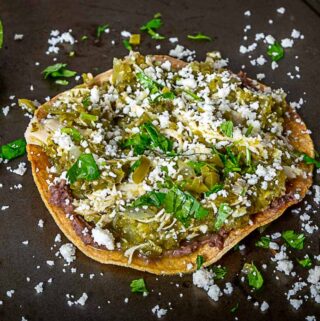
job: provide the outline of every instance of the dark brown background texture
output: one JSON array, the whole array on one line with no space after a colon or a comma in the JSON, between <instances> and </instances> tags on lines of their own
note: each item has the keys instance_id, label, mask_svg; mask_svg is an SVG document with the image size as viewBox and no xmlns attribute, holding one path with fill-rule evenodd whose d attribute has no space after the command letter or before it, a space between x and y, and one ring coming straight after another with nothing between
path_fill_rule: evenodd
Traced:
<instances>
[{"instance_id":1,"label":"dark brown background texture","mask_svg":"<svg viewBox=\"0 0 320 321\"><path fill-rule=\"evenodd\" d=\"M0 107L8 104L10 95L43 101L44 97L54 95L65 88L57 86L43 79L40 73L46 66L53 64L52 57L45 54L50 30L66 31L71 28L77 40L86 33L90 40L75 45L76 57L70 58L63 49L58 56L58 62L66 62L73 71L98 73L111 68L113 57L123 57L127 52L121 43L120 30L128 30L134 32L156 12L162 12L164 23L161 33L167 36L178 36L181 44L197 51L197 59L203 59L209 50L220 50L224 56L229 57L231 70L238 71L244 63L248 74L254 77L259 72L266 73L265 83L284 88L289 94L288 101L296 101L303 96L307 101L300 113L313 133L314 141L319 148L320 91L319 86L320 18L318 1L259 1L251 0L243 1L229 0L225 1L201 0L194 1L116 0L76 1L66 0L46 1L0 0L0 17L3 21L5 36L4 46L0 52ZM69 266L63 273L63 260L54 258L57 248L50 250L55 236L59 231L42 202L32 179L30 167L23 177L7 172L6 167L3 163L0 167L0 181L5 186L0 191L0 205L11 205L8 210L0 213L0 299L5 303L0 308L0 320L21 320L22 314L29 320L157 320L156 316L152 315L151 308L157 304L166 309L170 301L174 310L169 310L163 320L234 320L236 316L240 320L294 321L303 319L308 315L320 315L320 306L308 301L297 313L289 304L284 294L291 287L292 279L279 273L279 280L275 280L269 252L253 246L259 235L257 231L243 242L246 246L245 255L233 250L219 262L228 268L227 281L233 282L235 290L232 296L223 296L218 303L212 302L204 291L193 286L191 276L175 277L158 277L123 268L101 265L77 252L77 261L71 265L77 268L77 273L71 275ZM301 31L305 36L304 41L297 41L276 70L272 71L269 63L262 67L252 67L246 56L239 54L239 47L242 42L243 29L246 24L252 24L252 33L260 32L271 33L279 39L289 36L293 27ZM29 120L15 106L6 118L0 115L0 145L22 136ZM268 270L263 272L265 283L263 290L252 292L238 279L243 263L253 260L259 266L264 263L270 264ZM268 228L267 233L298 227L298 217L288 211ZM151 292L148 297L130 293L129 282L137 277L144 277ZM140 51L151 54L157 52L165 54L174 46L167 41L161 42L161 50L155 51L155 41L145 37ZM196 43L186 40L185 35L199 31L216 37L212 43ZM84 307L67 305L66 293L74 294L77 299L84 292L88 292L89 299ZM96 45L94 38L96 26L109 22L112 32L102 36L102 41ZM306 251L312 254L319 253L319 233L315 233L306 239L309 247ZM265 299L271 307L263 314L246 299L249 294L260 303ZM286 73L293 70L296 64L300 65L302 80L290 80ZM45 282L43 294L36 294L33 286L52 277L54 282L50 285ZM287 9L284 17L277 14L276 9L282 5ZM24 33L23 41L13 41L14 33ZM23 190L11 191L9 187L19 183L23 184ZM40 217L46 222L43 230L36 227ZM6 295L6 290L14 289L15 293L10 300ZM305 276L307 272L303 268L295 267L298 273ZM251 9L252 17L244 17L243 11ZM231 314L230 309L238 303L239 307L235 314ZM15 168L24 157L9 163ZM49 267L45 261L55 259L55 266ZM111 46L110 39L116 39L116 45ZM268 19L274 19L274 25L268 24ZM29 246L21 244L25 240L29 240ZM129 297L129 302L125 305L124 297ZM88 278L91 273L96 274L93 279ZM36 61L40 61L40 67L35 66ZM25 281L27 276L31 278L30 282ZM32 83L34 91L29 91ZM76 84L72 82L68 88Z\"/></svg>"}]
</instances>

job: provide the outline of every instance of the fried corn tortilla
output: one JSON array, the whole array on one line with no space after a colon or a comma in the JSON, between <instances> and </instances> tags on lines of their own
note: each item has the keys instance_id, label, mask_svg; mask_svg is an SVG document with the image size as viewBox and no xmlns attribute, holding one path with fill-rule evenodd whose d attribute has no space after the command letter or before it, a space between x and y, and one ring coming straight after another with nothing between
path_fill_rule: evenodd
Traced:
<instances>
[{"instance_id":1,"label":"fried corn tortilla","mask_svg":"<svg viewBox=\"0 0 320 321\"><path fill-rule=\"evenodd\" d=\"M101 263L123 266L156 274L166 274L189 273L196 269L196 257L201 254L205 260L204 266L208 266L217 261L228 251L254 230L275 220L290 206L299 202L305 195L312 183L312 165L306 165L301 162L299 164L300 175L292 175L296 177L285 178L285 190L280 197L272 199L268 207L250 216L249 224L241 225L230 228L226 231L222 230L222 244L207 241L197 242L191 251L182 252L178 256L171 253L179 253L179 245L170 250L171 255L162 254L158 256L137 254L138 245L129 254L115 245L111 246L102 246L96 243L92 243L90 237L86 238L86 234L90 229L91 222L85 221L82 215L75 213L66 213L66 206L60 206L59 202L50 201L52 192L49 185L53 182L55 174L47 170L53 165L43 146L43 135L46 136L45 131L39 124L48 114L47 107L41 106L37 111L26 132L28 158L31 163L33 176L43 201L59 227L68 239L81 251L89 257ZM296 152L305 153L312 157L314 153L313 144L305 125L297 113L288 104L283 116L284 120L283 133L289 133L288 140ZM153 63L157 61L159 65L169 61L172 69L181 69L188 64L168 56L156 56L148 57ZM102 86L112 78L113 70L109 70L93 78L87 87ZM269 90L263 85L246 78L244 84L263 92ZM64 199L68 199L68 195L73 195L63 184ZM44 105L51 105L59 99L60 94ZM183 245L188 244L188 240L184 240ZM205 240L206 232L202 236ZM194 204L200 205L194 200ZM82 232L87 228L86 233ZM187 222L186 226L191 223Z\"/></svg>"}]
</instances>

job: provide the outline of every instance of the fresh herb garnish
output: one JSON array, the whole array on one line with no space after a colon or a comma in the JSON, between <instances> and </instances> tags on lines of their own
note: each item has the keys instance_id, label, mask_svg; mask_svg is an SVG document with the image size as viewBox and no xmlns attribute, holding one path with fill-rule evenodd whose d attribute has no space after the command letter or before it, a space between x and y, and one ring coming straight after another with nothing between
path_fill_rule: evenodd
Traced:
<instances>
[{"instance_id":1,"label":"fresh herb garnish","mask_svg":"<svg viewBox=\"0 0 320 321\"><path fill-rule=\"evenodd\" d=\"M303 161L307 164L309 165L310 164L316 165L315 166L317 169L320 168L320 161L316 160L316 159L309 156L307 154L303 154Z\"/></svg>"},{"instance_id":2,"label":"fresh herb garnish","mask_svg":"<svg viewBox=\"0 0 320 321\"><path fill-rule=\"evenodd\" d=\"M44 78L46 79L49 77L54 78L65 77L67 78L72 77L76 75L76 73L77 72L66 69L67 65L67 64L62 63L59 63L49 66L43 70Z\"/></svg>"},{"instance_id":3,"label":"fresh herb garnish","mask_svg":"<svg viewBox=\"0 0 320 321\"><path fill-rule=\"evenodd\" d=\"M267 53L267 54L271 59L273 61L278 61L283 58L284 54L284 50L280 43L276 42L273 44L268 46Z\"/></svg>"},{"instance_id":4,"label":"fresh herb garnish","mask_svg":"<svg viewBox=\"0 0 320 321\"><path fill-rule=\"evenodd\" d=\"M140 30L143 31L147 32L152 38L158 40L162 40L166 38L157 32L155 31L157 30L163 25L161 15L162 14L158 13L156 14L155 14L153 19L152 19L142 26L141 26Z\"/></svg>"},{"instance_id":5,"label":"fresh herb garnish","mask_svg":"<svg viewBox=\"0 0 320 321\"><path fill-rule=\"evenodd\" d=\"M214 274L214 279L216 280L220 280L224 279L225 275L226 277L227 272L227 268L223 266L214 266L213 268L212 266L212 271Z\"/></svg>"},{"instance_id":6,"label":"fresh herb garnish","mask_svg":"<svg viewBox=\"0 0 320 321\"><path fill-rule=\"evenodd\" d=\"M248 137L251 135L253 129L253 125L249 125L245 133L245 136Z\"/></svg>"},{"instance_id":7,"label":"fresh herb garnish","mask_svg":"<svg viewBox=\"0 0 320 321\"><path fill-rule=\"evenodd\" d=\"M198 96L194 93L186 89L184 89L183 92L184 92L195 100L200 101L204 100L202 98Z\"/></svg>"},{"instance_id":8,"label":"fresh herb garnish","mask_svg":"<svg viewBox=\"0 0 320 321\"><path fill-rule=\"evenodd\" d=\"M231 308L230 311L231 313L235 313L238 309L239 307L239 303L235 303L237 304Z\"/></svg>"},{"instance_id":9,"label":"fresh herb garnish","mask_svg":"<svg viewBox=\"0 0 320 321\"><path fill-rule=\"evenodd\" d=\"M200 175L201 173L201 168L207 164L206 162L200 161L189 161L187 162L188 166L189 166L194 169L194 170L196 174L196 175Z\"/></svg>"},{"instance_id":10,"label":"fresh herb garnish","mask_svg":"<svg viewBox=\"0 0 320 321\"><path fill-rule=\"evenodd\" d=\"M172 100L176 97L174 93L175 92L164 92L166 93L162 93L155 97L153 101L156 102L162 99L167 100L165 99Z\"/></svg>"},{"instance_id":11,"label":"fresh herb garnish","mask_svg":"<svg viewBox=\"0 0 320 321\"><path fill-rule=\"evenodd\" d=\"M300 234L296 233L292 230L289 230L282 232L282 238L286 241L288 245L295 249L301 250L304 246L304 242L305 238L304 234Z\"/></svg>"},{"instance_id":12,"label":"fresh herb garnish","mask_svg":"<svg viewBox=\"0 0 320 321\"><path fill-rule=\"evenodd\" d=\"M61 129L61 132L67 134L71 136L73 140L79 142L81 140L82 136L78 130L74 128L65 127Z\"/></svg>"},{"instance_id":13,"label":"fresh herb garnish","mask_svg":"<svg viewBox=\"0 0 320 321\"><path fill-rule=\"evenodd\" d=\"M216 230L219 230L224 224L227 218L231 215L233 211L231 207L227 203L223 203L221 204L220 204L216 218L216 220L214 226Z\"/></svg>"},{"instance_id":14,"label":"fresh herb garnish","mask_svg":"<svg viewBox=\"0 0 320 321\"><path fill-rule=\"evenodd\" d=\"M149 192L148 192L136 199L131 205L133 207L150 206L154 206L158 208L160 208L163 204L165 200L166 194L161 192L153 191Z\"/></svg>"},{"instance_id":15,"label":"fresh herb garnish","mask_svg":"<svg viewBox=\"0 0 320 321\"><path fill-rule=\"evenodd\" d=\"M18 139L4 145L0 146L0 158L10 160L16 158L25 154L26 150L26 143L25 139L21 138L23 139Z\"/></svg>"},{"instance_id":16,"label":"fresh herb garnish","mask_svg":"<svg viewBox=\"0 0 320 321\"><path fill-rule=\"evenodd\" d=\"M209 214L207 209L203 208L201 204L189 193L181 190L177 187L173 186L166 195L164 202L164 207L166 212L172 214L180 221L185 225L188 225L190 218L201 219L205 217Z\"/></svg>"},{"instance_id":17,"label":"fresh herb garnish","mask_svg":"<svg viewBox=\"0 0 320 321\"><path fill-rule=\"evenodd\" d=\"M144 89L149 89L150 93L153 94L158 93L161 87L162 89L162 85L159 84L146 75L144 72L140 71L141 72L136 73L136 77L138 81Z\"/></svg>"},{"instance_id":18,"label":"fresh herb garnish","mask_svg":"<svg viewBox=\"0 0 320 321\"><path fill-rule=\"evenodd\" d=\"M228 137L232 138L233 136L233 122L231 121L225 121L220 125L220 129L222 133Z\"/></svg>"},{"instance_id":19,"label":"fresh herb garnish","mask_svg":"<svg viewBox=\"0 0 320 321\"><path fill-rule=\"evenodd\" d=\"M92 181L98 179L100 176L100 172L98 167L94 159L92 154L81 154L77 160L71 167L67 172L67 177L70 182L70 183L74 183L76 181L80 179L83 179L88 181Z\"/></svg>"},{"instance_id":20,"label":"fresh herb garnish","mask_svg":"<svg viewBox=\"0 0 320 321\"><path fill-rule=\"evenodd\" d=\"M131 45L132 44L130 44L128 39L124 39L123 42L124 47L128 50L131 51L133 49Z\"/></svg>"},{"instance_id":21,"label":"fresh herb garnish","mask_svg":"<svg viewBox=\"0 0 320 321\"><path fill-rule=\"evenodd\" d=\"M68 85L69 83L67 80L63 79L59 79L55 80L55 83L59 85Z\"/></svg>"},{"instance_id":22,"label":"fresh herb garnish","mask_svg":"<svg viewBox=\"0 0 320 321\"><path fill-rule=\"evenodd\" d=\"M209 191L205 192L205 196L207 196L207 197L214 193L216 193L222 190L225 187L221 184L216 184L210 188Z\"/></svg>"},{"instance_id":23,"label":"fresh herb garnish","mask_svg":"<svg viewBox=\"0 0 320 321\"><path fill-rule=\"evenodd\" d=\"M87 108L88 107L90 106L90 101L91 103L90 96L86 96L88 97L85 97L82 101L83 106Z\"/></svg>"},{"instance_id":24,"label":"fresh herb garnish","mask_svg":"<svg viewBox=\"0 0 320 321\"><path fill-rule=\"evenodd\" d=\"M305 268L310 268L312 266L312 262L310 257L307 254L307 258L306 256L305 258L300 260L298 258L297 260L300 265Z\"/></svg>"},{"instance_id":25,"label":"fresh herb garnish","mask_svg":"<svg viewBox=\"0 0 320 321\"><path fill-rule=\"evenodd\" d=\"M131 173L137 168L141 165L142 161L141 157L140 159L136 160L130 167L129 172Z\"/></svg>"},{"instance_id":26,"label":"fresh herb garnish","mask_svg":"<svg viewBox=\"0 0 320 321\"><path fill-rule=\"evenodd\" d=\"M197 270L201 269L202 266L205 261L203 256L201 255L197 255L197 256L196 260Z\"/></svg>"},{"instance_id":27,"label":"fresh herb garnish","mask_svg":"<svg viewBox=\"0 0 320 321\"><path fill-rule=\"evenodd\" d=\"M109 24L102 24L104 25L99 25L96 30L96 35L99 40L101 36L109 26Z\"/></svg>"},{"instance_id":28,"label":"fresh herb garnish","mask_svg":"<svg viewBox=\"0 0 320 321\"><path fill-rule=\"evenodd\" d=\"M131 292L134 293L148 293L145 282L143 278L138 279L132 280L131 285L130 283Z\"/></svg>"},{"instance_id":29,"label":"fresh herb garnish","mask_svg":"<svg viewBox=\"0 0 320 321\"><path fill-rule=\"evenodd\" d=\"M232 151L230 146L229 146L225 148L226 150L226 154L220 153L214 146L212 151L213 153L218 155L220 159L224 166L223 170L225 175L226 175L231 172L241 172L241 168L240 163L241 153L240 153L236 156Z\"/></svg>"},{"instance_id":30,"label":"fresh herb garnish","mask_svg":"<svg viewBox=\"0 0 320 321\"><path fill-rule=\"evenodd\" d=\"M158 132L157 128L151 123L147 122L140 126L140 133L134 135L130 138L126 139L121 146L125 148L128 147L132 147L135 155L139 155L143 154L145 150L158 148L162 150L163 152L167 153L172 151L173 142Z\"/></svg>"},{"instance_id":31,"label":"fresh herb garnish","mask_svg":"<svg viewBox=\"0 0 320 321\"><path fill-rule=\"evenodd\" d=\"M262 236L259 241L258 240L255 244L255 246L260 247L266 249L270 248L269 247L269 243L270 245L271 239L268 237Z\"/></svg>"},{"instance_id":32,"label":"fresh herb garnish","mask_svg":"<svg viewBox=\"0 0 320 321\"><path fill-rule=\"evenodd\" d=\"M244 272L247 273L247 278L249 285L250 286L256 289L260 289L262 286L264 282L263 278L261 274L257 268L253 263L245 263L243 269Z\"/></svg>"},{"instance_id":33,"label":"fresh herb garnish","mask_svg":"<svg viewBox=\"0 0 320 321\"><path fill-rule=\"evenodd\" d=\"M200 33L197 33L193 35L188 35L187 38L191 40L202 41L212 41L212 38L209 36L202 34L204 33L198 32Z\"/></svg>"},{"instance_id":34,"label":"fresh herb garnish","mask_svg":"<svg viewBox=\"0 0 320 321\"><path fill-rule=\"evenodd\" d=\"M3 44L3 25L1 19L0 21L0 50L2 48Z\"/></svg>"}]
</instances>

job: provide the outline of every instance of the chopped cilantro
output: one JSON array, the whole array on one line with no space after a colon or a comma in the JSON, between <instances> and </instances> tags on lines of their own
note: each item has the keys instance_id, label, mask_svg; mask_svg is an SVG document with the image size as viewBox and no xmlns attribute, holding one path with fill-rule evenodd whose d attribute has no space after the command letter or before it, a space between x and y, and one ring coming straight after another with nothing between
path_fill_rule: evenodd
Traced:
<instances>
[{"instance_id":1,"label":"chopped cilantro","mask_svg":"<svg viewBox=\"0 0 320 321\"><path fill-rule=\"evenodd\" d=\"M205 261L203 256L201 255L197 255L196 261L197 269L198 270L200 269Z\"/></svg>"},{"instance_id":2,"label":"chopped cilantro","mask_svg":"<svg viewBox=\"0 0 320 321\"><path fill-rule=\"evenodd\" d=\"M141 165L142 161L141 157L140 159L136 160L130 167L129 173L130 171L130 173L132 172Z\"/></svg>"},{"instance_id":3,"label":"chopped cilantro","mask_svg":"<svg viewBox=\"0 0 320 321\"><path fill-rule=\"evenodd\" d=\"M132 280L131 285L130 283L131 292L134 293L148 293L145 282L143 278L138 279Z\"/></svg>"},{"instance_id":4,"label":"chopped cilantro","mask_svg":"<svg viewBox=\"0 0 320 321\"><path fill-rule=\"evenodd\" d=\"M214 279L216 280L220 280L224 279L225 275L226 277L227 272L227 268L223 266L214 266L212 267L212 271L214 274Z\"/></svg>"},{"instance_id":5,"label":"chopped cilantro","mask_svg":"<svg viewBox=\"0 0 320 321\"><path fill-rule=\"evenodd\" d=\"M223 203L221 204L220 204L216 218L216 220L214 226L216 230L219 230L224 224L227 218L231 215L233 211L231 207L227 203Z\"/></svg>"},{"instance_id":6,"label":"chopped cilantro","mask_svg":"<svg viewBox=\"0 0 320 321\"><path fill-rule=\"evenodd\" d=\"M183 92L184 92L188 95L195 100L200 101L204 100L203 99L194 93L186 89L184 89Z\"/></svg>"},{"instance_id":7,"label":"chopped cilantro","mask_svg":"<svg viewBox=\"0 0 320 321\"><path fill-rule=\"evenodd\" d=\"M251 135L253 128L253 126L251 125L249 125L245 133L245 136L248 137Z\"/></svg>"},{"instance_id":8,"label":"chopped cilantro","mask_svg":"<svg viewBox=\"0 0 320 321\"><path fill-rule=\"evenodd\" d=\"M221 184L216 184L212 186L209 191L205 192L205 196L209 196L214 193L216 193L222 190L225 187Z\"/></svg>"},{"instance_id":9,"label":"chopped cilantro","mask_svg":"<svg viewBox=\"0 0 320 321\"><path fill-rule=\"evenodd\" d=\"M102 24L104 25L99 25L96 30L96 35L98 39L101 37L101 36L109 26L109 24Z\"/></svg>"},{"instance_id":10,"label":"chopped cilantro","mask_svg":"<svg viewBox=\"0 0 320 321\"><path fill-rule=\"evenodd\" d=\"M300 260L298 258L297 260L300 265L305 268L310 268L312 266L312 262L310 257L307 254L307 258L306 256L305 258Z\"/></svg>"},{"instance_id":11,"label":"chopped cilantro","mask_svg":"<svg viewBox=\"0 0 320 321\"><path fill-rule=\"evenodd\" d=\"M239 307L239 303L235 303L237 304L231 308L230 311L231 313L235 313L238 309Z\"/></svg>"},{"instance_id":12,"label":"chopped cilantro","mask_svg":"<svg viewBox=\"0 0 320 321\"><path fill-rule=\"evenodd\" d=\"M264 282L263 278L261 274L257 268L253 263L245 263L243 269L244 272L247 273L247 279L250 286L256 289L260 289L262 286Z\"/></svg>"},{"instance_id":13,"label":"chopped cilantro","mask_svg":"<svg viewBox=\"0 0 320 321\"><path fill-rule=\"evenodd\" d=\"M59 85L68 85L69 83L67 80L63 79L59 79L55 80L55 83Z\"/></svg>"},{"instance_id":14,"label":"chopped cilantro","mask_svg":"<svg viewBox=\"0 0 320 321\"><path fill-rule=\"evenodd\" d=\"M90 106L90 101L91 103L90 96L86 96L88 97L85 97L82 101L83 106L87 108L88 107Z\"/></svg>"},{"instance_id":15,"label":"chopped cilantro","mask_svg":"<svg viewBox=\"0 0 320 321\"><path fill-rule=\"evenodd\" d=\"M61 132L67 134L71 136L73 140L79 142L81 140L82 136L78 130L74 128L65 127L61 129Z\"/></svg>"},{"instance_id":16,"label":"chopped cilantro","mask_svg":"<svg viewBox=\"0 0 320 321\"><path fill-rule=\"evenodd\" d=\"M0 146L0 158L10 160L16 158L25 154L26 150L26 142L24 138L20 139L18 139L4 145Z\"/></svg>"},{"instance_id":17,"label":"chopped cilantro","mask_svg":"<svg viewBox=\"0 0 320 321\"><path fill-rule=\"evenodd\" d=\"M77 72L66 69L67 65L67 64L62 63L59 63L49 66L43 70L44 78L46 79L49 77L54 78L65 77L67 78L72 77L76 75L76 73Z\"/></svg>"},{"instance_id":18,"label":"chopped cilantro","mask_svg":"<svg viewBox=\"0 0 320 321\"><path fill-rule=\"evenodd\" d=\"M88 181L92 181L98 179L100 176L100 172L98 167L94 159L92 154L81 154L77 160L70 168L67 172L67 177L71 184L72 183L73 183L80 179L83 179Z\"/></svg>"},{"instance_id":19,"label":"chopped cilantro","mask_svg":"<svg viewBox=\"0 0 320 321\"><path fill-rule=\"evenodd\" d=\"M188 224L191 218L200 219L206 217L209 213L207 209L203 208L201 204L189 193L181 190L177 187L173 186L166 194L164 202L164 207L167 213L171 213L180 221L185 225L189 225Z\"/></svg>"},{"instance_id":20,"label":"chopped cilantro","mask_svg":"<svg viewBox=\"0 0 320 321\"><path fill-rule=\"evenodd\" d=\"M208 36L203 34L204 33L199 32L199 33L192 35L188 35L187 38L191 40L202 41L212 41L212 38Z\"/></svg>"},{"instance_id":21,"label":"chopped cilantro","mask_svg":"<svg viewBox=\"0 0 320 321\"><path fill-rule=\"evenodd\" d=\"M233 122L231 121L226 121L224 122L220 125L220 129L222 133L228 137L233 137Z\"/></svg>"},{"instance_id":22,"label":"chopped cilantro","mask_svg":"<svg viewBox=\"0 0 320 321\"><path fill-rule=\"evenodd\" d=\"M155 97L155 98L156 99L152 100L156 102L162 99L167 100L165 99L172 100L176 97L174 93L175 92L164 92L166 93L162 93Z\"/></svg>"},{"instance_id":23,"label":"chopped cilantro","mask_svg":"<svg viewBox=\"0 0 320 321\"><path fill-rule=\"evenodd\" d=\"M167 153L172 151L173 142L158 132L157 128L151 123L148 122L141 125L140 128L140 133L134 135L130 138L126 139L122 144L122 147L126 148L127 147L132 147L135 155L139 155L143 154L145 150L158 148L162 150L163 152Z\"/></svg>"},{"instance_id":24,"label":"chopped cilantro","mask_svg":"<svg viewBox=\"0 0 320 321\"><path fill-rule=\"evenodd\" d=\"M0 21L0 50L2 48L3 44L3 25L1 19Z\"/></svg>"},{"instance_id":25,"label":"chopped cilantro","mask_svg":"<svg viewBox=\"0 0 320 321\"><path fill-rule=\"evenodd\" d=\"M133 207L139 207L147 205L148 206L154 206L158 208L162 206L165 200L166 194L161 192L153 191L149 192L148 192L136 199L131 205Z\"/></svg>"},{"instance_id":26,"label":"chopped cilantro","mask_svg":"<svg viewBox=\"0 0 320 321\"><path fill-rule=\"evenodd\" d=\"M132 48L131 44L130 44L128 39L124 39L123 42L124 47L128 50L131 51L132 49Z\"/></svg>"},{"instance_id":27,"label":"chopped cilantro","mask_svg":"<svg viewBox=\"0 0 320 321\"><path fill-rule=\"evenodd\" d=\"M149 89L150 93L153 94L157 93L161 89L158 89L163 87L161 85L154 81L143 72L141 71L135 74L138 81L144 89Z\"/></svg>"},{"instance_id":28,"label":"chopped cilantro","mask_svg":"<svg viewBox=\"0 0 320 321\"><path fill-rule=\"evenodd\" d=\"M143 31L147 32L151 37L152 38L158 40L162 40L166 38L155 31L157 30L163 25L161 15L162 14L158 13L156 14L155 14L153 19L152 19L142 26L141 26L140 30Z\"/></svg>"},{"instance_id":29,"label":"chopped cilantro","mask_svg":"<svg viewBox=\"0 0 320 321\"><path fill-rule=\"evenodd\" d=\"M262 236L259 241L258 240L255 244L255 246L267 249L269 248L269 243L270 245L271 239L268 237Z\"/></svg>"},{"instance_id":30,"label":"chopped cilantro","mask_svg":"<svg viewBox=\"0 0 320 321\"><path fill-rule=\"evenodd\" d=\"M303 161L307 164L309 165L310 164L316 165L315 166L317 169L320 168L320 161L316 160L316 159L309 156L307 154L303 154Z\"/></svg>"},{"instance_id":31,"label":"chopped cilantro","mask_svg":"<svg viewBox=\"0 0 320 321\"><path fill-rule=\"evenodd\" d=\"M296 233L292 230L289 230L282 232L282 237L286 242L288 245L295 249L301 250L304 246L304 242L305 238L304 234L298 234Z\"/></svg>"},{"instance_id":32,"label":"chopped cilantro","mask_svg":"<svg viewBox=\"0 0 320 321\"><path fill-rule=\"evenodd\" d=\"M196 175L200 175L201 173L201 168L207 164L206 162L200 161L189 161L187 162L188 166L189 166L193 168L196 174Z\"/></svg>"},{"instance_id":33,"label":"chopped cilantro","mask_svg":"<svg viewBox=\"0 0 320 321\"><path fill-rule=\"evenodd\" d=\"M267 54L271 59L273 61L278 61L283 58L284 54L284 50L280 43L276 42L273 44L268 46L267 53Z\"/></svg>"}]
</instances>

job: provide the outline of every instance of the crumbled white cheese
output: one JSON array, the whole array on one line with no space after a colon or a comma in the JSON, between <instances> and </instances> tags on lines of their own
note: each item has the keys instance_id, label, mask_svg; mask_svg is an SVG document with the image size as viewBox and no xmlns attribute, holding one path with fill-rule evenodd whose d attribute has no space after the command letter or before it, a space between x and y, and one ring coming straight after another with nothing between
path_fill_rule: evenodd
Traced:
<instances>
[{"instance_id":1,"label":"crumbled white cheese","mask_svg":"<svg viewBox=\"0 0 320 321\"><path fill-rule=\"evenodd\" d=\"M94 242L95 242L99 245L104 245L109 250L114 250L115 246L114 245L114 237L110 231L106 229L102 229L98 227L96 227L92 229L92 234Z\"/></svg>"},{"instance_id":2,"label":"crumbled white cheese","mask_svg":"<svg viewBox=\"0 0 320 321\"><path fill-rule=\"evenodd\" d=\"M61 255L68 264L69 264L75 260L76 258L75 254L76 250L76 249L72 243L65 243L67 244L63 244L60 248L59 251Z\"/></svg>"}]
</instances>

